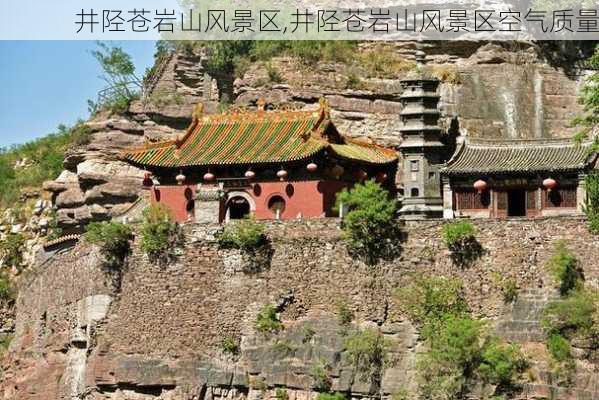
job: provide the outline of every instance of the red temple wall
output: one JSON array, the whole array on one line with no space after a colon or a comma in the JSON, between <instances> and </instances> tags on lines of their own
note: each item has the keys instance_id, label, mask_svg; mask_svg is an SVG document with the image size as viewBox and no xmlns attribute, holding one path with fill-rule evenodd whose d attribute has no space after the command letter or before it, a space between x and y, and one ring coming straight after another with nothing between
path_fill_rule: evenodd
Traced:
<instances>
[{"instance_id":1,"label":"red temple wall","mask_svg":"<svg viewBox=\"0 0 599 400\"><path fill-rule=\"evenodd\" d=\"M184 222L188 220L189 214L188 209L189 201L192 201L195 196L195 185L175 185L171 186L158 186L160 187L150 189L150 196L152 203L160 202L170 209L173 217L178 222Z\"/></svg>"},{"instance_id":2,"label":"red temple wall","mask_svg":"<svg viewBox=\"0 0 599 400\"><path fill-rule=\"evenodd\" d=\"M254 216L258 219L275 219L275 214L268 207L270 199L274 196L280 196L285 202L285 207L279 218L283 219L310 218L318 218L324 216L334 216L335 214L332 210L335 204L336 194L344 188L350 185L346 182L338 181L307 181L259 182L248 188L232 189L227 191L231 197L237 192L244 192L252 198L255 204ZM171 210L174 219L179 222L188 221L190 214L189 208L195 196L195 185L165 185L150 189L152 203L160 202Z\"/></svg>"},{"instance_id":3,"label":"red temple wall","mask_svg":"<svg viewBox=\"0 0 599 400\"><path fill-rule=\"evenodd\" d=\"M283 198L285 202L285 208L281 215L281 219L294 219L300 216L303 218L316 218L324 216L333 216L332 209L335 203L335 194L349 185L340 181L298 181L296 182L264 182L258 183L260 189L247 190L254 200L256 208L255 215L257 219L274 219L275 215L268 207L269 202L273 196L279 196Z\"/></svg>"}]
</instances>

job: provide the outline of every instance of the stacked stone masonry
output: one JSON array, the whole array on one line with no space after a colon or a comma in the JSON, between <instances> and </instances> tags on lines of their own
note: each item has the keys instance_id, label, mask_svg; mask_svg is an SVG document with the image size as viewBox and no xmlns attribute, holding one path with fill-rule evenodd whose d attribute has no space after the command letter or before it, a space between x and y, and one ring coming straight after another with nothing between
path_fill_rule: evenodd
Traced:
<instances>
[{"instance_id":1,"label":"stacked stone masonry","mask_svg":"<svg viewBox=\"0 0 599 400\"><path fill-rule=\"evenodd\" d=\"M268 224L273 253L269 267L258 273L243 273L244 256L232 250L220 250L214 240L215 226L185 225L186 241L176 261L166 266L153 265L135 246L119 288L103 268L97 252L83 241L69 252L56 255L32 272L17 301L16 336L4 361L0 397L6 399L168 399L172 400L257 399L274 398L275 387L285 387L291 399L311 400L316 397L311 370L318 363L329 366L332 390L348 392L354 398L375 397L371 385L358 379L343 349L345 327L339 325L337 311L340 303L346 304L355 316L351 329L377 327L391 340L393 365L385 371L381 392L385 399L403 388L414 389L416 353L421 346L416 328L401 314L392 291L410 282L415 275L453 276L463 279L466 296L474 314L484 319L504 338L521 343L533 360L531 377L516 398L599 399L597 365L587 360L577 361L577 373L571 388L555 386L538 324L541 309L555 294L555 286L544 268L557 240L564 240L580 259L588 284L597 285L599 276L599 242L588 233L584 219L549 219L476 222L477 238L487 253L468 269L452 266L449 255L440 238L441 221L413 222L405 226L400 258L371 268L350 257L340 236L339 220L329 219ZM255 331L255 316L265 304L277 305L284 328L279 334L265 334ZM498 277L516 279L520 295L514 304L504 304ZM226 355L222 349L223 338L231 338L240 344L239 355Z\"/></svg>"}]
</instances>

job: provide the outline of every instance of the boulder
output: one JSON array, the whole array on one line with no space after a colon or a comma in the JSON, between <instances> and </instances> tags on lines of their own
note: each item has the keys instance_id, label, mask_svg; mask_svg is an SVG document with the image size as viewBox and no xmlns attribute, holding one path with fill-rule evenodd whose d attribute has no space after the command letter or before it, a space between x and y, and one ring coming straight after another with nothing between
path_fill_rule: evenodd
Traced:
<instances>
[{"instance_id":1,"label":"boulder","mask_svg":"<svg viewBox=\"0 0 599 400\"><path fill-rule=\"evenodd\" d=\"M93 184L112 182L116 179L128 179L132 181L138 181L140 185L143 180L144 172L142 170L122 161L112 161L97 159L87 160L77 165L77 175L80 181Z\"/></svg>"},{"instance_id":2,"label":"boulder","mask_svg":"<svg viewBox=\"0 0 599 400\"><path fill-rule=\"evenodd\" d=\"M73 187L59 193L55 201L56 206L60 208L71 208L83 205L85 201L83 192L78 188Z\"/></svg>"}]
</instances>

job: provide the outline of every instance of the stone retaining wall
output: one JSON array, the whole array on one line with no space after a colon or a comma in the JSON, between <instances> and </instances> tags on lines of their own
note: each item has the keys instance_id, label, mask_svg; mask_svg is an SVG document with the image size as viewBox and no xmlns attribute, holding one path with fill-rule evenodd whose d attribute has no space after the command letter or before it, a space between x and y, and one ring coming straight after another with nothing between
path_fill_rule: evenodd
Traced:
<instances>
[{"instance_id":1,"label":"stone retaining wall","mask_svg":"<svg viewBox=\"0 0 599 400\"><path fill-rule=\"evenodd\" d=\"M439 234L443 221L412 222L406 225L399 259L369 268L346 252L337 220L329 219L267 224L273 253L269 267L257 273L245 273L239 252L219 249L213 239L216 226L185 225L186 241L175 263L165 266L152 265L135 247L118 293L113 291L108 278L84 242L70 253L58 256L40 270L18 300L17 337L9 355L19 363L5 367L8 378L1 386L6 393L19 394L23 398L67 398L60 395L66 359L62 349L69 349L72 330L82 324L72 317L78 301L94 295L107 294L113 298L106 317L97 322L89 334L84 383L87 399L167 399L262 398L276 386L286 386L295 398L313 398L311 368L322 361L329 366L333 390L350 391L354 397L369 396L371 385L358 379L343 350L345 330L337 321L338 304L345 303L355 316L353 327L378 327L391 341L394 366L386 370L382 390L384 396L415 385L414 364L419 343L416 329L402 316L392 292L411 281L415 275L456 276L464 281L467 299L474 313L490 322L507 339L522 342L525 349L546 355L538 322L541 308L556 290L544 267L557 241L562 239L577 254L588 282L597 284L599 276L599 241L589 235L583 219L558 219L475 221L478 239L486 253L469 268L454 267ZM598 398L596 383L598 375L588 363L580 363L579 379L571 391L562 388L558 398ZM257 313L266 303L278 306L285 328L279 335L265 335L255 331L254 324ZM528 398L554 389L545 359L535 359L536 381L529 381L521 395ZM521 295L515 304L504 304L500 281L509 277L517 282ZM222 338L230 338L240 343L240 354L233 356L222 353ZM54 385L41 376L54 376Z\"/></svg>"}]
</instances>

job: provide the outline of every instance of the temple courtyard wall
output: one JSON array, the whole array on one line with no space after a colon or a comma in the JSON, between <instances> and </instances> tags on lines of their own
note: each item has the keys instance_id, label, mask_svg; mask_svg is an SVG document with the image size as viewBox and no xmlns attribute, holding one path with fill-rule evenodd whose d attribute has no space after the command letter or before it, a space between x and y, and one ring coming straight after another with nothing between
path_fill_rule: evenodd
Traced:
<instances>
[{"instance_id":1,"label":"temple courtyard wall","mask_svg":"<svg viewBox=\"0 0 599 400\"><path fill-rule=\"evenodd\" d=\"M585 220L574 217L530 220L475 220L476 237L486 252L468 268L453 266L449 252L441 239L442 221L410 222L403 227L402 252L398 259L373 266L365 265L347 253L337 219L268 222L270 250L257 271L248 269L248 257L239 251L219 249L213 235L219 226L185 224L185 241L174 262L162 266L149 262L136 244L122 275L104 269L97 249L84 242L36 267L20 292L17 302L16 338L12 342L0 385L0 399L182 399L275 399L277 387L285 387L290 399L315 399L316 391L312 390L314 365L327 365L334 391L350 392L352 398L372 398L370 383L361 382L343 350L345 328L339 324L338 311L342 303L354 314L353 326L379 327L392 343L392 365L385 370L380 394L385 398L415 386L416 355L421 346L417 329L401 313L393 292L421 275L460 277L464 283L466 296L473 313L487 321L489 328L509 340L519 342L533 362L517 398L599 399L599 370L587 360L577 360L577 371L571 387L557 385L551 373L539 321L542 308L557 292L545 266L558 240L563 240L577 256L588 284L599 285L599 241L588 233ZM255 330L257 312L268 303L280 310L284 329L276 334L263 334ZM507 304L503 300L502 281L514 279L519 289L517 301ZM225 354L222 343L226 338L239 343L239 354Z\"/></svg>"}]
</instances>

